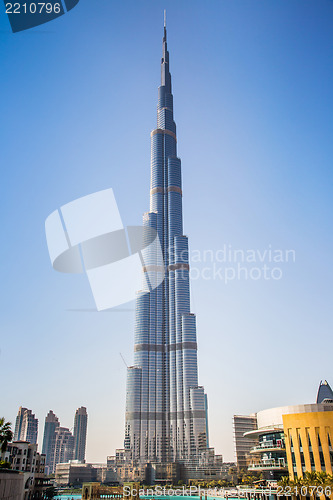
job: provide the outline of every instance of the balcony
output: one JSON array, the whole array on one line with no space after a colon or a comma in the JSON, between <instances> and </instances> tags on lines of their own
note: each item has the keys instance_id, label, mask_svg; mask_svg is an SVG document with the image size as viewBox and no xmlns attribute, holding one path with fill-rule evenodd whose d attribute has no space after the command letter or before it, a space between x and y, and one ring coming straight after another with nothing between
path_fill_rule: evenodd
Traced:
<instances>
[{"instance_id":1,"label":"balcony","mask_svg":"<svg viewBox=\"0 0 333 500\"><path fill-rule=\"evenodd\" d=\"M253 447L250 451L250 453L260 453L264 451L274 451L285 450L285 445L283 441L278 441L277 443L273 443L273 441L267 441L260 443L260 445Z\"/></svg>"},{"instance_id":2,"label":"balcony","mask_svg":"<svg viewBox=\"0 0 333 500\"><path fill-rule=\"evenodd\" d=\"M287 468L287 464L285 459L284 458L281 458L277 459L271 459L263 461L259 461L251 464L249 465L248 470L256 471L257 470L286 470Z\"/></svg>"}]
</instances>

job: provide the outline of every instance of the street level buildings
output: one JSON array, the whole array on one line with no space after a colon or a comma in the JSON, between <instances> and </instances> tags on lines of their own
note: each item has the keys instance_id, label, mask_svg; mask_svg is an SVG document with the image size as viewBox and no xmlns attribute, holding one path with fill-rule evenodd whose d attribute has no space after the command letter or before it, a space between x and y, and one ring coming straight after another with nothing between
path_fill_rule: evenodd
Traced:
<instances>
[{"instance_id":1,"label":"street level buildings","mask_svg":"<svg viewBox=\"0 0 333 500\"><path fill-rule=\"evenodd\" d=\"M55 471L55 482L58 487L64 487L69 486L76 487L81 486L85 482L101 482L99 483L107 482L109 478L107 474L107 468L106 464L89 464L83 463L78 460L74 460L67 463L57 463Z\"/></svg>"},{"instance_id":2,"label":"street level buildings","mask_svg":"<svg viewBox=\"0 0 333 500\"><path fill-rule=\"evenodd\" d=\"M43 498L44 493L49 484L45 476L45 455L38 453L36 444L25 441L15 441L8 444L5 454L5 460L11 463L11 470L23 475L23 482L19 481L19 478L14 476L9 479L16 480L15 483L20 487L20 500L27 500L31 498Z\"/></svg>"},{"instance_id":3,"label":"street level buildings","mask_svg":"<svg viewBox=\"0 0 333 500\"><path fill-rule=\"evenodd\" d=\"M258 441L250 450L252 460L248 467L249 471L257 471L262 473L264 478L271 483L275 483L283 476L289 474L290 479L301 478L305 472L320 471L332 474L333 468L333 403L323 402L325 403L288 406L264 410L257 413L257 429L245 433L245 437L252 438Z\"/></svg>"}]
</instances>

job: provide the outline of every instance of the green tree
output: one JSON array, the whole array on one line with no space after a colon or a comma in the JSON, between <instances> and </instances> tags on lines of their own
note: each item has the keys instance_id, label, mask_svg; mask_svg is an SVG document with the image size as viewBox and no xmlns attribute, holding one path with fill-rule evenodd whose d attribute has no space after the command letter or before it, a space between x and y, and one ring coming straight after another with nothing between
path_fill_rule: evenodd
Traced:
<instances>
[{"instance_id":1,"label":"green tree","mask_svg":"<svg viewBox=\"0 0 333 500\"><path fill-rule=\"evenodd\" d=\"M44 493L44 498L47 500L51 500L57 495L57 491L55 487L53 486L51 486L47 488Z\"/></svg>"},{"instance_id":2,"label":"green tree","mask_svg":"<svg viewBox=\"0 0 333 500\"><path fill-rule=\"evenodd\" d=\"M285 488L285 487L290 485L290 481L289 476L282 476L278 482L277 484L282 487Z\"/></svg>"},{"instance_id":3,"label":"green tree","mask_svg":"<svg viewBox=\"0 0 333 500\"><path fill-rule=\"evenodd\" d=\"M295 494L297 491L296 498L301 498L301 488L304 484L304 482L303 478L295 477L294 480L290 481L290 485L294 490Z\"/></svg>"},{"instance_id":4,"label":"green tree","mask_svg":"<svg viewBox=\"0 0 333 500\"><path fill-rule=\"evenodd\" d=\"M326 472L322 471L318 471L317 473L317 477L318 485L325 487L328 483L328 474Z\"/></svg>"},{"instance_id":5,"label":"green tree","mask_svg":"<svg viewBox=\"0 0 333 500\"><path fill-rule=\"evenodd\" d=\"M11 464L9 462L2 460L0 460L0 469L9 469L11 468Z\"/></svg>"},{"instance_id":6,"label":"green tree","mask_svg":"<svg viewBox=\"0 0 333 500\"><path fill-rule=\"evenodd\" d=\"M3 417L1 418L0 419L0 455L6 451L8 443L12 440L13 436L13 434L11 428L11 423L9 422L5 422L5 418Z\"/></svg>"},{"instance_id":7,"label":"green tree","mask_svg":"<svg viewBox=\"0 0 333 500\"><path fill-rule=\"evenodd\" d=\"M317 472L313 471L306 471L304 474L304 478L303 478L305 486L317 486L318 484L318 479Z\"/></svg>"}]
</instances>

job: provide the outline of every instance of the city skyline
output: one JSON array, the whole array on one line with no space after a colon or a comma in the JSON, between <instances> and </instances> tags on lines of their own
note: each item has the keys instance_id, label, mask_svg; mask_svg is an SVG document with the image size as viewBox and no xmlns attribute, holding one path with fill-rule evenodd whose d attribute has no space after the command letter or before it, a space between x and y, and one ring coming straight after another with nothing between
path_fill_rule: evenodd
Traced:
<instances>
[{"instance_id":1,"label":"city skyline","mask_svg":"<svg viewBox=\"0 0 333 500\"><path fill-rule=\"evenodd\" d=\"M43 432L39 435L44 437L38 441L38 427L39 421L35 416L30 409L21 407L20 405L13 430L13 442L27 442L38 445L39 452L45 454L45 464L47 473L53 473L57 464L63 461L66 462L70 460L85 462L86 444L88 419L87 408L83 406L76 409L73 421L73 425L69 427L62 426L56 414L50 409L45 418Z\"/></svg>"},{"instance_id":2,"label":"city skyline","mask_svg":"<svg viewBox=\"0 0 333 500\"><path fill-rule=\"evenodd\" d=\"M84 403L89 409L88 461L99 462L123 444L126 369L119 353L132 365L134 302L112 312L96 313L87 283L78 276L57 275L51 268L44 236L44 221L54 208L99 189L113 188L125 224L139 225L146 207L149 176L149 134L156 114L152 96L159 81L160 27L164 7L168 13L169 46L171 51L177 127L179 131L179 154L183 160L185 204L184 223L191 240L190 254L203 259L204 251L212 251L213 262L191 262L200 272L191 279L191 309L197 316L200 380L209 395L210 440L227 461L233 459L232 416L275 406L311 402L320 380L333 378L327 368L319 363L323 346L331 349L332 215L332 82L331 54L333 2L280 1L275 4L256 1L212 1L210 8L201 2L125 1L118 5L103 0L93 12L87 2L81 2L72 12L44 26L16 36L9 32L6 16L0 16L1 38L4 45L2 90L5 121L2 136L4 194L1 200L5 241L2 251L3 274L1 302L2 325L1 366L5 373L11 373L11 388L4 387L1 397L6 418L14 424L19 404L32 409L40 420L53 407L61 422L72 422L72 409ZM295 250L296 260L278 264L284 274L280 280L234 279L226 285L218 276L205 280L204 267L213 272L226 264L219 261L223 247L244 250ZM34 369L42 374L38 391L27 391L26 359L34 359ZM80 373L81 383L78 387L74 374L80 364L91 368ZM272 358L283 358L283 371L272 369ZM298 371L299 361L311 361L311 370ZM281 348L271 351L277 340ZM258 256L255 267L263 265Z\"/></svg>"}]
</instances>

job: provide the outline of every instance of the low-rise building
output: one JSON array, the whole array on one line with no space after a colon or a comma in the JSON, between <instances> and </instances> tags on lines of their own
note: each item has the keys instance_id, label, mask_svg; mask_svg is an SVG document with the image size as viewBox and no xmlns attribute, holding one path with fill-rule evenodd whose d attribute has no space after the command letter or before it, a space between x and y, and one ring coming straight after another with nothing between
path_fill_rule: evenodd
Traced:
<instances>
[{"instance_id":1,"label":"low-rise building","mask_svg":"<svg viewBox=\"0 0 333 500\"><path fill-rule=\"evenodd\" d=\"M253 439L243 434L255 430L257 427L257 417L255 413L250 415L234 415L233 420L235 451L236 458L238 471L246 470L250 462L250 451L254 444Z\"/></svg>"},{"instance_id":2,"label":"low-rise building","mask_svg":"<svg viewBox=\"0 0 333 500\"><path fill-rule=\"evenodd\" d=\"M56 465L55 474L55 482L58 487L76 486L74 487L82 486L83 483L97 482L106 484L117 482L117 474L113 467L111 467L107 464L93 463L84 463L83 461L73 460L67 463L60 463Z\"/></svg>"},{"instance_id":3,"label":"low-rise building","mask_svg":"<svg viewBox=\"0 0 333 500\"><path fill-rule=\"evenodd\" d=\"M314 471L318 472L323 471L332 475L333 465L333 404L320 404L313 405L304 412L283 415L283 425L285 434L287 459L290 478L293 479L302 477L306 471Z\"/></svg>"},{"instance_id":4,"label":"low-rise building","mask_svg":"<svg viewBox=\"0 0 333 500\"><path fill-rule=\"evenodd\" d=\"M10 469L0 469L0 499L5 500L22 500L24 493L24 474L18 471L14 471Z\"/></svg>"},{"instance_id":5,"label":"low-rise building","mask_svg":"<svg viewBox=\"0 0 333 500\"><path fill-rule=\"evenodd\" d=\"M45 476L45 455L37 452L37 444L33 444L26 441L15 441L8 444L5 455L5 459L9 461L13 471L21 472L23 474L24 492L23 500L30 498L42 498L45 490L49 485L48 479Z\"/></svg>"},{"instance_id":6,"label":"low-rise building","mask_svg":"<svg viewBox=\"0 0 333 500\"><path fill-rule=\"evenodd\" d=\"M306 471L322 471L332 474L333 466L333 403L328 403L287 406L265 410L257 413L257 429L246 433L245 436L260 441L251 448L250 453L253 458L248 468L251 471L259 471L269 483L275 483L283 476L289 475L290 479L301 478Z\"/></svg>"}]
</instances>

